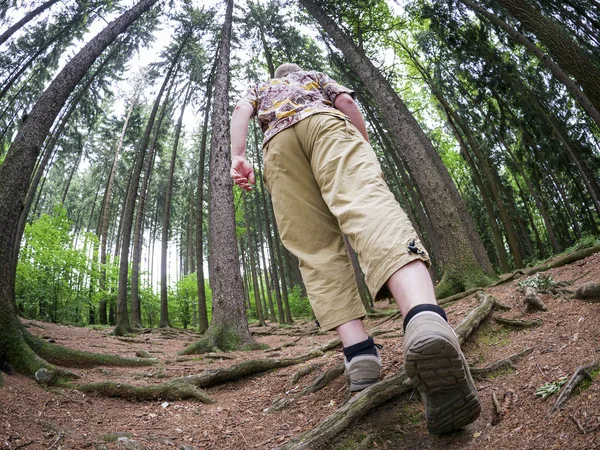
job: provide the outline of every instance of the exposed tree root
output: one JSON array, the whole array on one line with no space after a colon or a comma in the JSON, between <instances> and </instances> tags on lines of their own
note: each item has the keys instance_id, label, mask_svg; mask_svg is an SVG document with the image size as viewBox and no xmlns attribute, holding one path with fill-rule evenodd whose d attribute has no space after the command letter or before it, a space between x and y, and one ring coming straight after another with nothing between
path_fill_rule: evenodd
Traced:
<instances>
[{"instance_id":1,"label":"exposed tree root","mask_svg":"<svg viewBox=\"0 0 600 450\"><path fill-rule=\"evenodd\" d=\"M492 399L494 407L494 415L491 424L494 426L498 424L502 419L511 405L514 397L514 393L510 390L506 392L505 391L502 402L497 398L495 391L492 391Z\"/></svg>"},{"instance_id":2,"label":"exposed tree root","mask_svg":"<svg viewBox=\"0 0 600 450\"><path fill-rule=\"evenodd\" d=\"M559 255L551 258L544 263L528 269L524 270L525 274L529 276L539 272L562 266L585 258L595 253L600 252L600 244L595 246Z\"/></svg>"},{"instance_id":3,"label":"exposed tree root","mask_svg":"<svg viewBox=\"0 0 600 450\"><path fill-rule=\"evenodd\" d=\"M291 393L285 397L279 397L274 400L266 412L276 412L283 409L295 401L297 398L308 395L324 388L332 381L344 373L345 368L343 363L340 363L321 374L314 380L312 384L306 387L301 391L297 393Z\"/></svg>"},{"instance_id":4,"label":"exposed tree root","mask_svg":"<svg viewBox=\"0 0 600 450\"><path fill-rule=\"evenodd\" d=\"M533 351L533 348L528 348L521 352L500 360L491 363L482 368L475 368L471 367L471 374L474 379L483 379L497 373L501 371L510 370L514 370L515 368L514 364L520 359L525 356L529 354Z\"/></svg>"},{"instance_id":5,"label":"exposed tree root","mask_svg":"<svg viewBox=\"0 0 600 450\"><path fill-rule=\"evenodd\" d=\"M122 342L140 344L146 344L146 342L136 339L132 338L116 336L114 336L114 340L115 339Z\"/></svg>"},{"instance_id":6,"label":"exposed tree root","mask_svg":"<svg viewBox=\"0 0 600 450\"><path fill-rule=\"evenodd\" d=\"M311 364L301 369L295 373L292 377L290 381L290 385L294 385L298 383L302 378L309 375L314 372L314 371L319 369L319 365Z\"/></svg>"},{"instance_id":7,"label":"exposed tree root","mask_svg":"<svg viewBox=\"0 0 600 450\"><path fill-rule=\"evenodd\" d=\"M26 342L33 351L40 357L52 364L67 367L88 368L100 366L116 366L125 367L148 366L156 363L156 359L125 358L118 356L87 352L68 348L48 343L34 336L29 333L25 332L24 337Z\"/></svg>"},{"instance_id":8,"label":"exposed tree root","mask_svg":"<svg viewBox=\"0 0 600 450\"><path fill-rule=\"evenodd\" d=\"M331 448L331 441L357 421L375 408L388 401L412 390L412 387L407 378L403 367L398 374L373 385L357 394L347 403L316 427L295 438L281 448L286 450L315 449L326 449ZM488 317L496 300L491 296L481 294L482 302L455 328L461 344L466 340L482 321Z\"/></svg>"},{"instance_id":9,"label":"exposed tree root","mask_svg":"<svg viewBox=\"0 0 600 450\"><path fill-rule=\"evenodd\" d=\"M543 322L541 319L536 319L529 321L517 319L511 319L500 317L494 317L494 320L502 325L519 328L530 328L542 326Z\"/></svg>"},{"instance_id":10,"label":"exposed tree root","mask_svg":"<svg viewBox=\"0 0 600 450\"><path fill-rule=\"evenodd\" d=\"M173 381L154 385L136 386L114 382L103 382L73 386L75 388L83 392L102 396L123 398L133 401L164 400L174 401L177 400L194 399L204 403L212 403L215 401L203 391L195 386L190 384L181 383Z\"/></svg>"},{"instance_id":11,"label":"exposed tree root","mask_svg":"<svg viewBox=\"0 0 600 450\"><path fill-rule=\"evenodd\" d=\"M362 440L356 449L357 450L370 450L375 447L373 446L375 438L373 435L369 434Z\"/></svg>"},{"instance_id":12,"label":"exposed tree root","mask_svg":"<svg viewBox=\"0 0 600 450\"><path fill-rule=\"evenodd\" d=\"M579 366L569 380L565 385L550 411L550 414L553 414L564 407L574 390L585 380L592 380L591 372L600 369L600 360L595 360L585 365Z\"/></svg>"},{"instance_id":13,"label":"exposed tree root","mask_svg":"<svg viewBox=\"0 0 600 450\"><path fill-rule=\"evenodd\" d=\"M289 366L301 363L324 354L318 350L314 350L306 354L296 358L270 359L250 360L230 367L212 370L206 370L200 374L179 378L172 380L173 383L191 384L197 387L207 387L232 381L262 372L270 370Z\"/></svg>"},{"instance_id":14,"label":"exposed tree root","mask_svg":"<svg viewBox=\"0 0 600 450\"><path fill-rule=\"evenodd\" d=\"M478 292L483 290L484 289L480 287L476 287L460 293L447 297L439 299L437 301L439 305L447 304L470 296Z\"/></svg>"},{"instance_id":15,"label":"exposed tree root","mask_svg":"<svg viewBox=\"0 0 600 450\"><path fill-rule=\"evenodd\" d=\"M214 352L224 352L237 350L241 350L245 351L263 349L267 346L260 344L252 340L247 342L242 342L240 336L235 330L224 327L211 329L194 342L178 353L180 355L200 354Z\"/></svg>"},{"instance_id":16,"label":"exposed tree root","mask_svg":"<svg viewBox=\"0 0 600 450\"><path fill-rule=\"evenodd\" d=\"M402 315L400 311L398 311L393 314L387 317L381 321L375 324L376 327L378 327L387 322L399 319Z\"/></svg>"},{"instance_id":17,"label":"exposed tree root","mask_svg":"<svg viewBox=\"0 0 600 450\"><path fill-rule=\"evenodd\" d=\"M526 312L539 311L547 311L548 309L544 303L539 296L537 291L534 287L528 286L524 286L524 295L525 293L524 301L526 309Z\"/></svg>"},{"instance_id":18,"label":"exposed tree root","mask_svg":"<svg viewBox=\"0 0 600 450\"><path fill-rule=\"evenodd\" d=\"M543 263L528 269L518 270L488 286L489 287L494 287L511 281L521 276L528 276L554 268L563 266L590 256L600 251L600 245L596 245L596 246L585 248L568 253L554 256ZM478 290L482 290L484 288L475 288L449 297L438 299L438 304L443 304L464 298L469 296Z\"/></svg>"},{"instance_id":19,"label":"exposed tree root","mask_svg":"<svg viewBox=\"0 0 600 450\"><path fill-rule=\"evenodd\" d=\"M525 275L525 272L522 270L516 270L507 276L503 278L502 278L490 286L490 287L494 287L511 281L514 279Z\"/></svg>"},{"instance_id":20,"label":"exposed tree root","mask_svg":"<svg viewBox=\"0 0 600 450\"><path fill-rule=\"evenodd\" d=\"M142 358L153 358L153 357L148 351L144 350L137 350L135 353L137 357Z\"/></svg>"},{"instance_id":21,"label":"exposed tree root","mask_svg":"<svg viewBox=\"0 0 600 450\"><path fill-rule=\"evenodd\" d=\"M575 297L579 299L584 299L595 302L600 302L600 283L589 282L585 284L578 289L575 294Z\"/></svg>"},{"instance_id":22,"label":"exposed tree root","mask_svg":"<svg viewBox=\"0 0 600 450\"><path fill-rule=\"evenodd\" d=\"M297 344L294 342L291 342L283 344L280 346L269 349L264 350L265 353L270 353L282 350L282 349L294 346Z\"/></svg>"}]
</instances>

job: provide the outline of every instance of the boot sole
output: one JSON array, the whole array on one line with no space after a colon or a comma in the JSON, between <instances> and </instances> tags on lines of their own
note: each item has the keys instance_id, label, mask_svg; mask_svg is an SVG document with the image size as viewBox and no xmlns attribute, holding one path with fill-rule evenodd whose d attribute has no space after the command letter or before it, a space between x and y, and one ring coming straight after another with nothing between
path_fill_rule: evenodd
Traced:
<instances>
[{"instance_id":1,"label":"boot sole","mask_svg":"<svg viewBox=\"0 0 600 450\"><path fill-rule=\"evenodd\" d=\"M444 434L461 428L475 421L480 414L481 406L472 380L468 371L468 365L461 352L449 340L442 336L434 335L419 340L411 344L406 355L405 371L410 380L415 384L424 397L428 431L433 434Z\"/></svg>"}]
</instances>

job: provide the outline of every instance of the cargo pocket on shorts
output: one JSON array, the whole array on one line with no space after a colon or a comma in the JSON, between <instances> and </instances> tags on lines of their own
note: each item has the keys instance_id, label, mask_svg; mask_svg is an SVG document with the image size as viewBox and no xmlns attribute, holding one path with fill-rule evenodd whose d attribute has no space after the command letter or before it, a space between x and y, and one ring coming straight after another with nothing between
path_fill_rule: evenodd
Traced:
<instances>
[{"instance_id":1,"label":"cargo pocket on shorts","mask_svg":"<svg viewBox=\"0 0 600 450\"><path fill-rule=\"evenodd\" d=\"M263 158L263 183L268 192L271 193L271 187L274 180L272 174L271 176L270 170L272 165L269 161L269 154L268 150L269 144L262 148Z\"/></svg>"}]
</instances>

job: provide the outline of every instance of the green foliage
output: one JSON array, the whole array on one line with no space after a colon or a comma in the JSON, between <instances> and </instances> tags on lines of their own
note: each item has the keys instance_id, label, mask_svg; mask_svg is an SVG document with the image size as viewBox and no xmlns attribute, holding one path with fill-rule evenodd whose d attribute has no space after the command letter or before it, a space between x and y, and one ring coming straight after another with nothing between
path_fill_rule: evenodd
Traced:
<instances>
[{"instance_id":1,"label":"green foliage","mask_svg":"<svg viewBox=\"0 0 600 450\"><path fill-rule=\"evenodd\" d=\"M85 233L83 245L74 246L74 237L70 232L72 224L63 206L57 206L51 215L44 214L32 224L26 226L24 234L25 244L21 252L17 269L16 300L27 316L53 322L66 322L76 324L84 324L91 302L90 292L85 285L93 271L87 254L92 246L96 244L96 237Z\"/></svg>"},{"instance_id":2,"label":"green foliage","mask_svg":"<svg viewBox=\"0 0 600 450\"><path fill-rule=\"evenodd\" d=\"M296 285L288 295L289 302L291 314L293 318L312 318L312 309L308 298L301 295L301 291L300 287Z\"/></svg>"},{"instance_id":3,"label":"green foliage","mask_svg":"<svg viewBox=\"0 0 600 450\"><path fill-rule=\"evenodd\" d=\"M589 236L584 236L580 239L572 246L566 249L565 253L573 251L576 251L596 246L596 245L600 245L600 236L595 236L587 235Z\"/></svg>"},{"instance_id":4,"label":"green foliage","mask_svg":"<svg viewBox=\"0 0 600 450\"><path fill-rule=\"evenodd\" d=\"M533 287L541 291L545 291L553 288L556 284L551 275L546 275L536 274L523 280L518 283L518 286L522 288L527 287Z\"/></svg>"},{"instance_id":5,"label":"green foliage","mask_svg":"<svg viewBox=\"0 0 600 450\"><path fill-rule=\"evenodd\" d=\"M186 329L190 326L197 327L198 323L197 309L198 293L196 273L192 273L184 277L177 282L174 287L170 289L169 296L169 315L172 325ZM210 324L212 309L212 292L208 283L205 279L205 291L207 302L207 313Z\"/></svg>"},{"instance_id":6,"label":"green foliage","mask_svg":"<svg viewBox=\"0 0 600 450\"><path fill-rule=\"evenodd\" d=\"M547 382L536 390L535 395L544 399L548 398L548 397L553 395L558 392L563 385L567 382L568 378L567 376L563 376L557 380L551 382Z\"/></svg>"}]
</instances>

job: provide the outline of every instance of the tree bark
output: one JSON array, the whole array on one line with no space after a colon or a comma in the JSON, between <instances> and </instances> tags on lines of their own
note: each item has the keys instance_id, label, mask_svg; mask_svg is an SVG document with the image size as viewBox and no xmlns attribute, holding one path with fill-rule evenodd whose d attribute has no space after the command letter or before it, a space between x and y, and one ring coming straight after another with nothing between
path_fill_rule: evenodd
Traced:
<instances>
[{"instance_id":1,"label":"tree bark","mask_svg":"<svg viewBox=\"0 0 600 450\"><path fill-rule=\"evenodd\" d=\"M5 42L16 32L34 18L52 6L60 0L49 0L44 3L28 13L20 20L7 29L0 37L0 46Z\"/></svg>"},{"instance_id":2,"label":"tree bark","mask_svg":"<svg viewBox=\"0 0 600 450\"><path fill-rule=\"evenodd\" d=\"M232 20L233 0L228 0L226 13L219 46L219 58L216 70L214 104L211 121L212 125L210 171L210 266L213 306L211 323L204 338L191 346L187 351L197 351L203 346L217 347L223 350L231 350L239 348L243 345L253 343L245 313L243 286L240 271L236 235L236 227L233 197L233 185L230 175L231 160L230 151L229 118L229 107L228 103L230 47Z\"/></svg>"},{"instance_id":3,"label":"tree bark","mask_svg":"<svg viewBox=\"0 0 600 450\"><path fill-rule=\"evenodd\" d=\"M126 132L133 109L137 101L137 91L133 96L125 118L118 143L116 147L112 165L109 174L103 199L99 220L98 231L98 235L100 243L100 265L99 288L103 293L106 289L106 274L107 252L107 240L112 192L114 186L115 176L117 170L119 158ZM106 323L106 298L103 296L100 301L100 323Z\"/></svg>"},{"instance_id":4,"label":"tree bark","mask_svg":"<svg viewBox=\"0 0 600 450\"><path fill-rule=\"evenodd\" d=\"M247 199L247 195L243 193L243 198L244 216L246 228L248 247L250 271L252 281L254 296L257 318L259 322L259 326L265 326L264 315L262 308L260 291L256 268L257 268L256 258L257 254L255 246L255 240L249 215L249 211Z\"/></svg>"},{"instance_id":5,"label":"tree bark","mask_svg":"<svg viewBox=\"0 0 600 450\"><path fill-rule=\"evenodd\" d=\"M265 222L267 238L267 242L269 250L272 277L271 278L275 292L276 301L278 313L278 323L285 323L284 310L282 300L276 261L275 256L274 240L271 229L271 225L272 221L269 206L269 202L265 193L264 183L261 181L261 194L263 206L263 210L265 213ZM259 168L259 178L262 180L262 172L260 168L262 164L261 160L260 151L257 151L258 164ZM257 143L256 129L254 129L254 138Z\"/></svg>"},{"instance_id":6,"label":"tree bark","mask_svg":"<svg viewBox=\"0 0 600 450\"><path fill-rule=\"evenodd\" d=\"M123 335L131 329L129 318L127 304L129 259L129 255L136 197L138 193L140 177L146 153L163 93L164 93L169 82L172 74L175 69L175 64L171 64L155 101L147 123L145 132L140 143L132 171L122 215L122 226L121 235L122 239L120 253L119 279L117 303L117 321L114 333L117 335Z\"/></svg>"},{"instance_id":7,"label":"tree bark","mask_svg":"<svg viewBox=\"0 0 600 450\"><path fill-rule=\"evenodd\" d=\"M175 134L167 184L167 191L165 197L164 212L163 216L162 231L161 256L161 318L159 327L169 327L168 308L167 271L167 256L171 209L171 203L173 188L173 183L177 153L181 132L184 113L190 98L191 92L191 81L188 85L181 110L181 113L176 126Z\"/></svg>"},{"instance_id":8,"label":"tree bark","mask_svg":"<svg viewBox=\"0 0 600 450\"><path fill-rule=\"evenodd\" d=\"M554 22L544 17L536 26L535 22L542 16L538 13L527 19L527 11L534 10L529 5L519 13L518 4L524 5L523 0L499 0L500 4L509 10L514 17L521 21L523 26L536 34L543 28L551 26L538 36L542 41L548 38L547 34L555 36L551 40L558 39L554 47L562 55L564 51L569 60L565 65L562 57L558 60L561 67L544 53L531 41L497 16L469 0L459 0L476 12L484 16L494 24L505 30L509 36L524 46L542 62L565 87L597 125L600 126L600 108L599 95L600 84L596 84L591 90L582 84L583 90L565 73L564 68L574 75L570 69L572 64L577 64L576 60L570 61L571 52L568 50L573 44L576 48L576 53L581 53L581 50L574 41L569 42L570 38L564 35L564 31ZM587 67L594 67L585 54L581 56L583 61L587 60ZM561 37L565 38L566 47L561 42ZM575 71L579 73L580 69Z\"/></svg>"},{"instance_id":9,"label":"tree bark","mask_svg":"<svg viewBox=\"0 0 600 450\"><path fill-rule=\"evenodd\" d=\"M207 83L206 94L206 104L204 114L204 119L200 149L198 168L197 196L196 205L196 226L195 230L196 248L197 272L198 304L198 324L200 333L205 333L209 326L207 310L204 271L204 253L203 232L204 226L203 222L204 212L204 193L205 163L208 132L208 128L210 116L214 75L218 58L218 52L215 56L215 61Z\"/></svg>"},{"instance_id":10,"label":"tree bark","mask_svg":"<svg viewBox=\"0 0 600 450\"><path fill-rule=\"evenodd\" d=\"M115 20L81 49L65 66L40 97L31 111L12 144L0 170L0 234L0 363L13 364L18 371L32 376L38 368L51 366L36 355L33 349L25 340L27 333L19 322L13 307L15 291L15 280L11 267L15 236L19 219L34 167L42 145L54 121L70 95L95 61L111 43L146 11L155 4L158 0L142 0Z\"/></svg>"}]
</instances>

